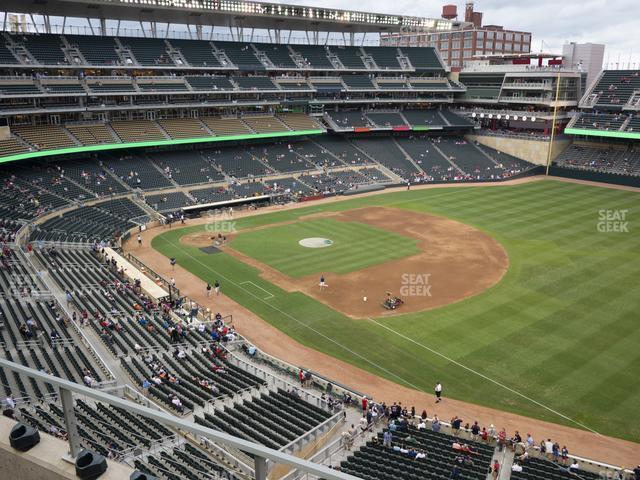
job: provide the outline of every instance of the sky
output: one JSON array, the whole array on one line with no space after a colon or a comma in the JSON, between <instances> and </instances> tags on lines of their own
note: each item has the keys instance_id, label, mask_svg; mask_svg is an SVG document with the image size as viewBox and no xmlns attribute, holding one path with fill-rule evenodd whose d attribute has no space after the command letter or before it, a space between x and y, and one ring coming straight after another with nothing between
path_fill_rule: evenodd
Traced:
<instances>
[{"instance_id":1,"label":"sky","mask_svg":"<svg viewBox=\"0 0 640 480\"><path fill-rule=\"evenodd\" d=\"M605 68L640 68L640 31L640 0L475 0L475 9L484 13L483 24L499 24L511 29L532 32L532 51L561 53L563 44L572 41L580 43L602 43L606 45L604 58ZM458 6L459 19L464 20L464 0L267 0L271 3L295 4L382 13L439 18L444 4L454 4ZM86 20L73 19L66 24L86 26ZM138 23L122 22L126 28L139 29ZM171 29L185 29L172 24ZM229 34L226 28L221 34ZM43 22L38 18L37 23Z\"/></svg>"},{"instance_id":2,"label":"sky","mask_svg":"<svg viewBox=\"0 0 640 480\"><path fill-rule=\"evenodd\" d=\"M582 43L602 43L606 45L605 62L616 63L620 55L620 63L636 62L636 67L640 68L640 4L639 0L475 0L475 9L484 13L483 23L501 25L515 30L530 31L533 35L532 51L539 51L544 40L544 51L561 52L562 44L571 41ZM459 19L463 21L465 0L316 0L270 0L275 3L297 4L383 13L430 17L440 17L442 6L446 4L454 4L458 6Z\"/></svg>"}]
</instances>

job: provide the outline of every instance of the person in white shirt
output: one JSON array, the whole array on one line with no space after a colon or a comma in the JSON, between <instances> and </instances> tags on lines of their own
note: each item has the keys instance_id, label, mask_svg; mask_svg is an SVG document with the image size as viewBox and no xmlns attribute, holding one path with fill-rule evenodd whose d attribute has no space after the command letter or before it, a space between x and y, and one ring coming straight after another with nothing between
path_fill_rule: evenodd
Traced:
<instances>
[{"instance_id":1,"label":"person in white shirt","mask_svg":"<svg viewBox=\"0 0 640 480\"><path fill-rule=\"evenodd\" d=\"M580 467L577 460L574 460L572 464L570 465L569 470L570 472L581 469L580 468Z\"/></svg>"},{"instance_id":2,"label":"person in white shirt","mask_svg":"<svg viewBox=\"0 0 640 480\"><path fill-rule=\"evenodd\" d=\"M15 409L16 405L16 403L12 395L8 395L10 396L6 397L5 402L7 406L8 407L13 410Z\"/></svg>"},{"instance_id":3,"label":"person in white shirt","mask_svg":"<svg viewBox=\"0 0 640 480\"><path fill-rule=\"evenodd\" d=\"M512 469L513 472L521 472L523 471L523 467L516 462L516 463L513 464Z\"/></svg>"},{"instance_id":4,"label":"person in white shirt","mask_svg":"<svg viewBox=\"0 0 640 480\"><path fill-rule=\"evenodd\" d=\"M437 382L435 387L434 389L436 397L436 403L437 403L441 402L442 398L441 397L443 388L441 383L439 382Z\"/></svg>"},{"instance_id":5,"label":"person in white shirt","mask_svg":"<svg viewBox=\"0 0 640 480\"><path fill-rule=\"evenodd\" d=\"M179 359L183 359L186 358L187 355L185 351L184 350L180 350L177 355L177 356Z\"/></svg>"}]
</instances>

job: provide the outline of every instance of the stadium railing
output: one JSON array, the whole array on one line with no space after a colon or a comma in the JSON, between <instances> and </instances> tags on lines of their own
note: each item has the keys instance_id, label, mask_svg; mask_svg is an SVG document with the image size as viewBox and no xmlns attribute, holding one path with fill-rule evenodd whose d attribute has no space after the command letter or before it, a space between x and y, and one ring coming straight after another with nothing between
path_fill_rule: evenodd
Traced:
<instances>
[{"instance_id":1,"label":"stadium railing","mask_svg":"<svg viewBox=\"0 0 640 480\"><path fill-rule=\"evenodd\" d=\"M266 480L268 471L267 461L277 464L283 464L328 480L357 480L357 477L330 469L326 467L252 442L181 419L165 412L151 409L117 397L113 395L65 380L0 358L0 366L8 370L42 382L47 382L59 390L59 394L62 404L71 457L76 458L81 450L81 442L74 411L74 394L81 395L106 404L122 408L134 414L157 421L166 427L181 430L217 443L239 449L254 457L254 479L259 480Z\"/></svg>"}]
</instances>

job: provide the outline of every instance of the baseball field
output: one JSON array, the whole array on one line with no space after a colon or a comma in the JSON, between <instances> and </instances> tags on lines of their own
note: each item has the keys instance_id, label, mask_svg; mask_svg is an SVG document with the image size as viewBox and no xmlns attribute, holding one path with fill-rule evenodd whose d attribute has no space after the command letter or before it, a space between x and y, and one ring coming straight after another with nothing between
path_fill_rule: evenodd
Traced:
<instances>
[{"instance_id":1,"label":"baseball field","mask_svg":"<svg viewBox=\"0 0 640 480\"><path fill-rule=\"evenodd\" d=\"M640 236L636 221L640 221L640 196L634 192L547 180L518 185L464 188L425 189L369 196L236 219L219 219L213 224L169 230L153 239L152 247L204 281L222 283L222 292L299 342L405 386L431 392L436 381L442 381L447 397L640 442L640 426L636 420L640 412L640 316ZM229 240L214 253L201 249L210 245L218 224L223 226ZM406 301L398 310L388 311L381 306L387 291ZM304 239L318 239L313 248L299 244ZM319 288L319 278L324 275L328 287Z\"/></svg>"}]
</instances>

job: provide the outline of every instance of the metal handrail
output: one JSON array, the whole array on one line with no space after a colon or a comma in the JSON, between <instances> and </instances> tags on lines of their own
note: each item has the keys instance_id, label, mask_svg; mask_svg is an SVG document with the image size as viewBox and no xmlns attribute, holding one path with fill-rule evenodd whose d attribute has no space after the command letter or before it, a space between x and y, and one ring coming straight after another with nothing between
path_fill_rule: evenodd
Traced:
<instances>
[{"instance_id":1,"label":"metal handrail","mask_svg":"<svg viewBox=\"0 0 640 480\"><path fill-rule=\"evenodd\" d=\"M131 413L155 420L168 427L177 428L222 444L237 448L254 456L255 462L255 480L266 480L267 471L266 460L270 460L278 464L284 464L329 480L359 480L354 476L333 470L328 468L270 448L200 425L185 420L164 412L160 412L108 394L50 375L35 370L0 358L0 366L9 370L36 380L50 383L55 387L59 388L63 403L63 407L72 456L78 455L80 448L80 438L77 432L77 425L73 409L73 393L83 395L95 400L127 410Z\"/></svg>"}]
</instances>

